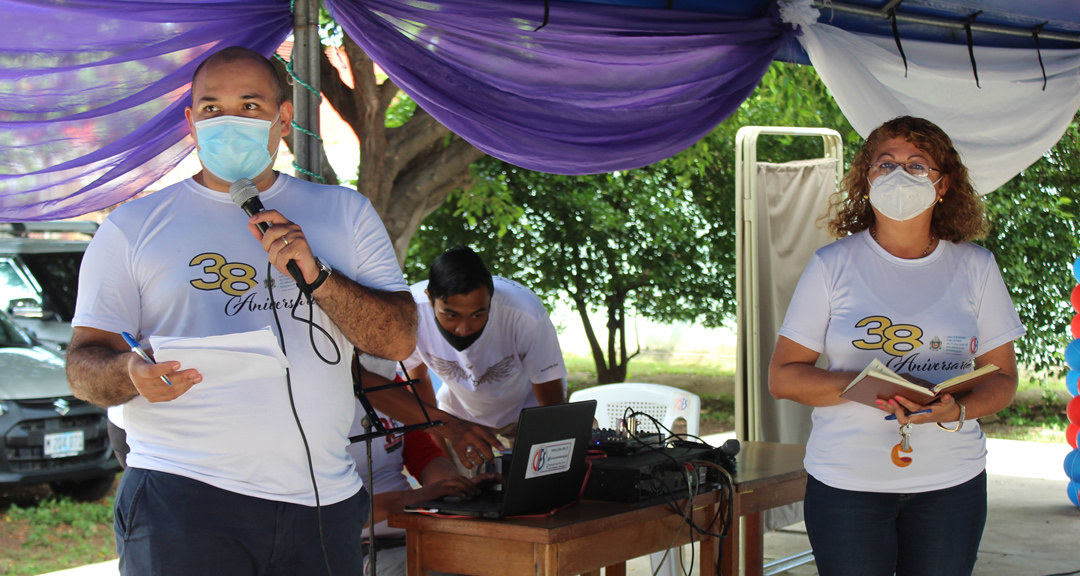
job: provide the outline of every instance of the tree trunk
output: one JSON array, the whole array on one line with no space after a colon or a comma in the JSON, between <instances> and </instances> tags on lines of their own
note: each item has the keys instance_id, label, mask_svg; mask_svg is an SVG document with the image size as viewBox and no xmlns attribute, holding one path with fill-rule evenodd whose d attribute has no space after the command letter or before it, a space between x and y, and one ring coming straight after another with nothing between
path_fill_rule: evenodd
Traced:
<instances>
[{"instance_id":1,"label":"tree trunk","mask_svg":"<svg viewBox=\"0 0 1080 576\"><path fill-rule=\"evenodd\" d=\"M470 183L469 165L485 154L451 132L418 106L412 118L399 127L385 127L386 113L400 90L389 78L380 84L375 73L375 64L347 34L344 38L344 49L353 77L354 89L345 83L324 52L321 59L321 82L324 96L359 138L361 155L356 188L370 200L383 221L394 247L399 263L403 265L410 241L425 217L439 207L451 191Z\"/></svg>"}]
</instances>

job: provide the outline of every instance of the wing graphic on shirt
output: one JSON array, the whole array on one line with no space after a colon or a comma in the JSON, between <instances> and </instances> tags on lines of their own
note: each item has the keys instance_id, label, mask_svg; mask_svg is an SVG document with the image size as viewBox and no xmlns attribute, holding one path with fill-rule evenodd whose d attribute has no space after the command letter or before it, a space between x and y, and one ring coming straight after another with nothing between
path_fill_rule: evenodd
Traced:
<instances>
[{"instance_id":1,"label":"wing graphic on shirt","mask_svg":"<svg viewBox=\"0 0 1080 576\"><path fill-rule=\"evenodd\" d=\"M483 375L479 379L474 381L477 387L483 384L488 384L500 381L508 377L514 373L514 355L509 355L487 369Z\"/></svg>"},{"instance_id":2,"label":"wing graphic on shirt","mask_svg":"<svg viewBox=\"0 0 1080 576\"><path fill-rule=\"evenodd\" d=\"M455 361L447 360L431 355L431 367L442 380L446 380L464 383L468 383L470 379L466 371Z\"/></svg>"}]
</instances>

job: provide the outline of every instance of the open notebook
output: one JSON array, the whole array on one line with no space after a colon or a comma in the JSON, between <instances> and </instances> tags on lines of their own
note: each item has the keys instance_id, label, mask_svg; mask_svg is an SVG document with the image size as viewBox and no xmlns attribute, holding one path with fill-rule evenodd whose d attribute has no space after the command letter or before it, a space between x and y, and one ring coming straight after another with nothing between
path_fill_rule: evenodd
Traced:
<instances>
[{"instance_id":1,"label":"open notebook","mask_svg":"<svg viewBox=\"0 0 1080 576\"><path fill-rule=\"evenodd\" d=\"M488 490L468 501L450 502L439 500L422 502L406 507L405 511L436 513L451 515L496 518L547 512L574 501L580 493L586 472L585 459L592 430L596 400L523 409L520 415L517 433L505 485L499 490Z\"/></svg>"}]
</instances>

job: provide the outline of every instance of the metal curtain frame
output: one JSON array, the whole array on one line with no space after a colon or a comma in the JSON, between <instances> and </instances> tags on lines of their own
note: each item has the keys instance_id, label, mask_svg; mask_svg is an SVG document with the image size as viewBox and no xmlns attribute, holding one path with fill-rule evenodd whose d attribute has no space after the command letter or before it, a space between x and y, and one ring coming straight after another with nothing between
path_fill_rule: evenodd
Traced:
<instances>
[{"instance_id":1,"label":"metal curtain frame","mask_svg":"<svg viewBox=\"0 0 1080 576\"><path fill-rule=\"evenodd\" d=\"M836 130L823 128L776 127L748 126L739 129L736 136L736 168L735 173L736 207L736 314L738 327L736 356L735 425L738 437L745 441L760 441L762 436L759 413L761 403L760 382L768 376L760 372L760 351L757 344L760 337L760 304L758 290L759 263L756 233L759 216L755 199L757 187L757 144L760 136L809 136L822 138L824 147L823 157L836 159L837 183L843 177L843 145L841 136Z\"/></svg>"}]
</instances>

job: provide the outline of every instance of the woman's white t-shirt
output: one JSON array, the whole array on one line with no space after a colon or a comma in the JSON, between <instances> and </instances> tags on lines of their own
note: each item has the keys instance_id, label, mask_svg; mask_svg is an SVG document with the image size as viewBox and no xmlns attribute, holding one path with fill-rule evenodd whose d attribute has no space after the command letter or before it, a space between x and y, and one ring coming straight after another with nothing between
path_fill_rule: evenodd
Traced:
<instances>
[{"instance_id":1,"label":"woman's white t-shirt","mask_svg":"<svg viewBox=\"0 0 1080 576\"><path fill-rule=\"evenodd\" d=\"M802 274L779 334L813 351L826 353L830 370L861 372L874 357L899 374L907 373L934 383L972 370L975 357L1015 340L1025 333L991 252L972 244L941 241L933 253L918 259L900 259L888 253L864 231L819 248ZM910 465L902 468L893 464L891 450L901 439L897 422L884 420L885 412L849 401L839 405L814 408L805 461L807 471L826 485L846 490L903 493L915 493L954 486L973 478L985 468L985 438L976 420L968 420L959 432L949 433L930 423L912 427Z\"/></svg>"}]
</instances>

